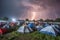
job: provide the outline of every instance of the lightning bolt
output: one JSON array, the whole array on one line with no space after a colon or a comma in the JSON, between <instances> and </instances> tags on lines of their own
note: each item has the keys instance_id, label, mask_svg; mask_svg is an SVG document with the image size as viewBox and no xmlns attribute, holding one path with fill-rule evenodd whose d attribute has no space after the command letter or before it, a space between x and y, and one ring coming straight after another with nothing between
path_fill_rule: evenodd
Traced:
<instances>
[{"instance_id":1,"label":"lightning bolt","mask_svg":"<svg viewBox=\"0 0 60 40\"><path fill-rule=\"evenodd\" d=\"M31 20L34 20L36 16L36 12L32 12L32 16Z\"/></svg>"}]
</instances>

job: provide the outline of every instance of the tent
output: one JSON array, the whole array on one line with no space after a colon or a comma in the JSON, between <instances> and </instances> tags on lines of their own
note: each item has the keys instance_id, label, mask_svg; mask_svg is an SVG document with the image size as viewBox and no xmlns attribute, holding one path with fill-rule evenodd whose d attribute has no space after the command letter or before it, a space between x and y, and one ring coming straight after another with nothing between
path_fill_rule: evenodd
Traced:
<instances>
[{"instance_id":1,"label":"tent","mask_svg":"<svg viewBox=\"0 0 60 40\"><path fill-rule=\"evenodd\" d=\"M44 26L36 26L37 31L40 31L43 27Z\"/></svg>"},{"instance_id":2,"label":"tent","mask_svg":"<svg viewBox=\"0 0 60 40\"><path fill-rule=\"evenodd\" d=\"M0 31L0 35L6 33L7 31L7 29L3 28L1 28Z\"/></svg>"},{"instance_id":3,"label":"tent","mask_svg":"<svg viewBox=\"0 0 60 40\"><path fill-rule=\"evenodd\" d=\"M57 34L60 34L60 27L57 25L52 25L53 29L55 30Z\"/></svg>"},{"instance_id":4,"label":"tent","mask_svg":"<svg viewBox=\"0 0 60 40\"><path fill-rule=\"evenodd\" d=\"M1 20L0 21L1 22L5 22L5 23L9 21Z\"/></svg>"},{"instance_id":5,"label":"tent","mask_svg":"<svg viewBox=\"0 0 60 40\"><path fill-rule=\"evenodd\" d=\"M60 33L60 28L55 25L50 25L52 26L48 26L40 30L41 33L44 33L50 35L55 36L59 35L57 34Z\"/></svg>"},{"instance_id":6,"label":"tent","mask_svg":"<svg viewBox=\"0 0 60 40\"><path fill-rule=\"evenodd\" d=\"M31 28L34 28L35 26L35 24L34 23L30 23L27 25Z\"/></svg>"},{"instance_id":7,"label":"tent","mask_svg":"<svg viewBox=\"0 0 60 40\"><path fill-rule=\"evenodd\" d=\"M17 32L24 33L29 33L33 31L30 27L26 26L21 26L17 31Z\"/></svg>"},{"instance_id":8,"label":"tent","mask_svg":"<svg viewBox=\"0 0 60 40\"><path fill-rule=\"evenodd\" d=\"M46 27L49 26L49 25L50 24L46 23L42 26Z\"/></svg>"},{"instance_id":9,"label":"tent","mask_svg":"<svg viewBox=\"0 0 60 40\"><path fill-rule=\"evenodd\" d=\"M8 28L9 29L10 28L9 24L7 24L2 27L4 28Z\"/></svg>"},{"instance_id":10,"label":"tent","mask_svg":"<svg viewBox=\"0 0 60 40\"><path fill-rule=\"evenodd\" d=\"M36 31L36 25L33 23L29 23L28 26L29 27L33 29L33 31Z\"/></svg>"}]
</instances>

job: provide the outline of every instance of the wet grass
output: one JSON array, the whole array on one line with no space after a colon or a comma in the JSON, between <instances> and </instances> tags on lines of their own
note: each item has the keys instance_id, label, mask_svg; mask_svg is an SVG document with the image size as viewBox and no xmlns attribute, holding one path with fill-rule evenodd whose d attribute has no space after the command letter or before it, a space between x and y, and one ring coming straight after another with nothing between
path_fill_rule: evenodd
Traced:
<instances>
[{"instance_id":1,"label":"wet grass","mask_svg":"<svg viewBox=\"0 0 60 40\"><path fill-rule=\"evenodd\" d=\"M37 31L36 31L32 33L26 34L22 34L15 31L1 36L0 35L0 40L60 40L60 36L56 36L56 37L44 34L40 33Z\"/></svg>"}]
</instances>

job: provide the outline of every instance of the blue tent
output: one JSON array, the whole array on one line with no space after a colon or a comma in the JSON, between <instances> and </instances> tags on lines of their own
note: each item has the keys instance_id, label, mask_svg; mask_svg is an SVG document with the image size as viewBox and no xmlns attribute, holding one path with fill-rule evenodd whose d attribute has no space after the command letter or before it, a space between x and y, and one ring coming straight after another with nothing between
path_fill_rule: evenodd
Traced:
<instances>
[{"instance_id":1,"label":"blue tent","mask_svg":"<svg viewBox=\"0 0 60 40\"><path fill-rule=\"evenodd\" d=\"M50 35L55 36L59 35L57 34L60 33L60 30L57 26L53 25L55 26L52 25L50 26L48 26L40 30L41 33L44 33Z\"/></svg>"},{"instance_id":2,"label":"blue tent","mask_svg":"<svg viewBox=\"0 0 60 40\"><path fill-rule=\"evenodd\" d=\"M29 25L28 23L28 27L33 28L35 27L35 24L34 23L30 23Z\"/></svg>"},{"instance_id":3,"label":"blue tent","mask_svg":"<svg viewBox=\"0 0 60 40\"><path fill-rule=\"evenodd\" d=\"M49 25L49 24L45 23L44 27L50 26Z\"/></svg>"}]
</instances>

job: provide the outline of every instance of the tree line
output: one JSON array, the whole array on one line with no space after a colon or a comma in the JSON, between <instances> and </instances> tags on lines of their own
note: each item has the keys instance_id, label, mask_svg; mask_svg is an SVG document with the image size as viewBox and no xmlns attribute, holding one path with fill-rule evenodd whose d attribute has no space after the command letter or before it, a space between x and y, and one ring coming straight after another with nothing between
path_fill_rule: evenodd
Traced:
<instances>
[{"instance_id":1,"label":"tree line","mask_svg":"<svg viewBox=\"0 0 60 40\"><path fill-rule=\"evenodd\" d=\"M44 19L39 19L39 21L48 22L60 22L60 18L56 18L55 20L51 19L47 19L43 20ZM9 18L7 17L4 17L0 18L0 20L9 20ZM29 21L28 17L27 19L24 20Z\"/></svg>"}]
</instances>

